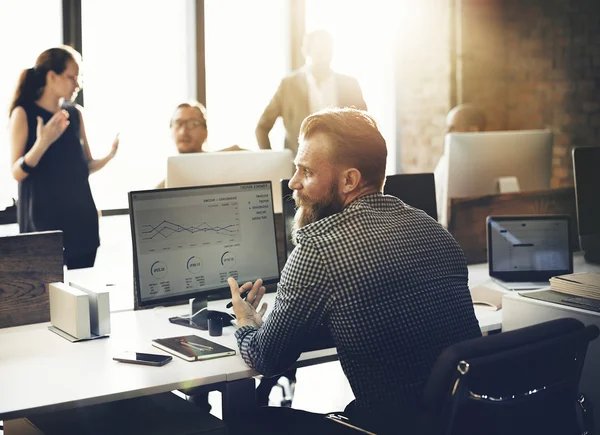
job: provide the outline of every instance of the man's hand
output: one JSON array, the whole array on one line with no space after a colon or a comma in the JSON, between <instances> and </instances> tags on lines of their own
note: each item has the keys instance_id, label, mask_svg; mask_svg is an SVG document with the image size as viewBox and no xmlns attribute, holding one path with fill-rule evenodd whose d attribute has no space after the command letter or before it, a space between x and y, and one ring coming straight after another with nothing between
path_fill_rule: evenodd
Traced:
<instances>
[{"instance_id":1,"label":"man's hand","mask_svg":"<svg viewBox=\"0 0 600 435\"><path fill-rule=\"evenodd\" d=\"M261 279L256 280L250 289L250 283L245 283L240 289L235 279L230 277L228 280L232 296L232 301L233 309L237 319L237 326L240 327L248 325L259 328L263 322L262 318L267 310L267 304L263 303L259 311L257 311L258 306L266 290ZM250 290L245 300L242 299L241 295L245 290Z\"/></svg>"}]
</instances>

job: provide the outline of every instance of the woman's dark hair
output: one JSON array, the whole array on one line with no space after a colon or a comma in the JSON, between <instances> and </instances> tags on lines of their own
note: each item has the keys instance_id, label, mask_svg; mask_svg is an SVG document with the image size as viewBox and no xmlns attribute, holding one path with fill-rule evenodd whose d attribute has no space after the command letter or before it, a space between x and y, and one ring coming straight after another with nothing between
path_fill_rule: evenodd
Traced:
<instances>
[{"instance_id":1,"label":"woman's dark hair","mask_svg":"<svg viewBox=\"0 0 600 435\"><path fill-rule=\"evenodd\" d=\"M65 70L69 61L73 61L79 64L81 56L77 51L67 45L46 50L38 56L34 67L22 71L11 103L9 107L9 117L15 108L24 104L35 102L41 97L46 83L46 76L49 71L53 71L57 74L62 74Z\"/></svg>"}]
</instances>

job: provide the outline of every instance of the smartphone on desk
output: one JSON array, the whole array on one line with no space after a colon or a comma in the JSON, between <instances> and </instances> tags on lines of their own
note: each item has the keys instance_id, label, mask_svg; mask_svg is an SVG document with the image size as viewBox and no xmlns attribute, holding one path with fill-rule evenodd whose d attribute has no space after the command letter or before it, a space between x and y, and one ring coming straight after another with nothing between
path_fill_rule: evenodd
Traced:
<instances>
[{"instance_id":1,"label":"smartphone on desk","mask_svg":"<svg viewBox=\"0 0 600 435\"><path fill-rule=\"evenodd\" d=\"M120 362L137 364L155 366L162 366L166 364L172 360L172 356L155 354L143 353L129 351L119 354L112 359Z\"/></svg>"}]
</instances>

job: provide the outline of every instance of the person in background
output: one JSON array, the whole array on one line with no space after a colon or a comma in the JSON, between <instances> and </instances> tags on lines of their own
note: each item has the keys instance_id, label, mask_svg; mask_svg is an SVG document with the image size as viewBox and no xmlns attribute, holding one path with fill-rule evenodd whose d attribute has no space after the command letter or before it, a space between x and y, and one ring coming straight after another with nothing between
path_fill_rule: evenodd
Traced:
<instances>
[{"instance_id":1,"label":"person in background","mask_svg":"<svg viewBox=\"0 0 600 435\"><path fill-rule=\"evenodd\" d=\"M486 122L485 116L481 110L475 106L470 104L461 104L450 110L446 117L446 134L453 133L481 132L485 130ZM438 217L443 226L446 227L448 223L444 217L445 215L443 208L443 199L446 193L446 188L445 181L447 178L447 157L443 153L438 162L434 171Z\"/></svg>"},{"instance_id":2,"label":"person in background","mask_svg":"<svg viewBox=\"0 0 600 435\"><path fill-rule=\"evenodd\" d=\"M175 144L179 154L198 153L206 152L203 148L206 143L208 136L206 109L202 104L197 101L190 101L178 105L173 114L170 121L170 125L171 135ZM217 151L239 151L243 149L236 145ZM165 188L165 182L164 180L155 188Z\"/></svg>"},{"instance_id":3,"label":"person in background","mask_svg":"<svg viewBox=\"0 0 600 435\"><path fill-rule=\"evenodd\" d=\"M333 40L330 34L323 30L317 30L305 35L303 46L303 53L307 61L305 66L293 72L282 79L277 90L259 120L255 131L258 144L261 149L271 149L269 133L278 117L282 117L286 132L285 147L292 150L295 156L298 148L298 135L302 121L309 115L327 107L354 107L358 109L367 109L358 81L353 77L335 72L331 67L331 63L333 56Z\"/></svg>"},{"instance_id":4,"label":"person in background","mask_svg":"<svg viewBox=\"0 0 600 435\"><path fill-rule=\"evenodd\" d=\"M424 212L406 205L396 197L382 194L387 156L386 144L374 119L365 112L352 109L328 109L309 116L301 125L299 150L295 159L296 171L289 184L298 208L295 218L295 247L282 272L272 310L265 321L266 304L261 302L266 289L259 278L244 301L235 278L228 278L238 328L235 333L241 356L248 365L266 377L281 373L293 364L301 354L303 340L322 324L327 326L336 345L340 363L356 398L344 412L357 425L375 433L418 433L419 400L434 362L447 346L481 335L468 287L468 271L465 256L454 238ZM336 433L339 425L317 414L286 408L266 408L251 411L232 428L232 433Z\"/></svg>"},{"instance_id":5,"label":"person in background","mask_svg":"<svg viewBox=\"0 0 600 435\"><path fill-rule=\"evenodd\" d=\"M199 153L206 152L203 148L207 141L208 135L206 107L197 101L188 101L177 106L171 118L170 123L171 135L175 144L179 154ZM195 404L199 408L204 410L210 413L211 407L207 390L200 387L180 390L188 396L188 401ZM239 151L243 149L236 145L217 151ZM164 188L165 184L164 180L155 188Z\"/></svg>"},{"instance_id":6,"label":"person in background","mask_svg":"<svg viewBox=\"0 0 600 435\"><path fill-rule=\"evenodd\" d=\"M81 107L72 102L81 88L79 75L81 55L69 46L48 49L40 54L33 67L25 70L21 74L9 110L9 129L11 149L12 176L18 183L18 220L20 233L53 230L63 230L64 260L69 269L90 267L94 265L99 239L98 213L92 195L88 178L90 174L103 168L116 154L119 142L116 138L108 155L100 159L93 159L87 139Z\"/></svg>"}]
</instances>

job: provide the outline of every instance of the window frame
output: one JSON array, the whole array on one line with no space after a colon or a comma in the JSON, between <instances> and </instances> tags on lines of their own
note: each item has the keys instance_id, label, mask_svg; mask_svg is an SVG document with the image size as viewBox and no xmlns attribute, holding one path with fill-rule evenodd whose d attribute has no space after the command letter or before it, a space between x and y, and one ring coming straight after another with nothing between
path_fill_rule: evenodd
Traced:
<instances>
[{"instance_id":1,"label":"window frame","mask_svg":"<svg viewBox=\"0 0 600 435\"><path fill-rule=\"evenodd\" d=\"M206 45L205 32L205 0L195 0L196 66L196 99L206 106L206 90L205 49ZM304 58L302 54L302 41L305 30L305 0L287 0L289 13L290 45L290 71L304 65ZM62 0L63 12L63 44L71 46L84 55L85 48L82 41L82 0ZM106 209L100 211L101 215L128 214L128 209ZM84 107L84 90L79 93L76 102Z\"/></svg>"}]
</instances>

